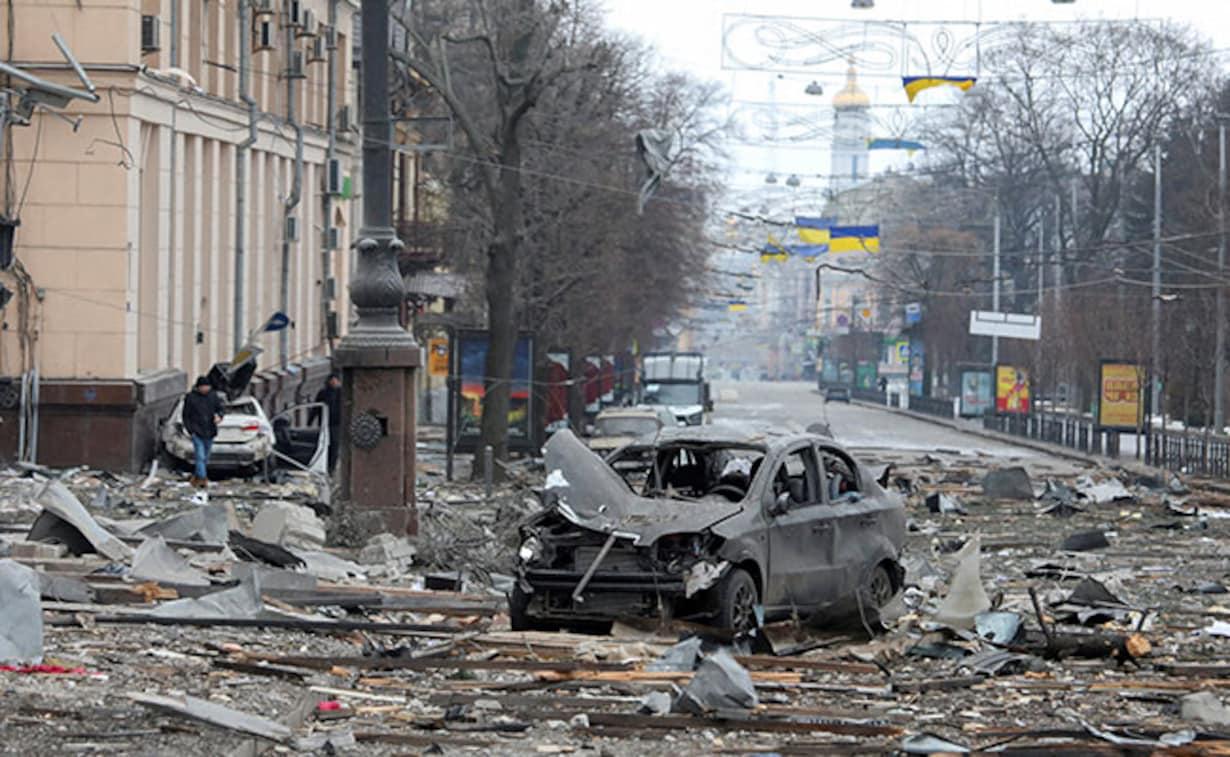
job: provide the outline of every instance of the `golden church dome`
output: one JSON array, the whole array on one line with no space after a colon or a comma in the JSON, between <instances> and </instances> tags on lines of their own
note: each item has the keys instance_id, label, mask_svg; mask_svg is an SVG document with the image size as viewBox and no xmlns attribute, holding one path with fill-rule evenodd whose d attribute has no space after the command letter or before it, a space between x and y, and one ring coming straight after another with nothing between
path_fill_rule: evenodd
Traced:
<instances>
[{"instance_id":1,"label":"golden church dome","mask_svg":"<svg viewBox=\"0 0 1230 757\"><path fill-rule=\"evenodd\" d=\"M855 66L851 64L847 72L847 79L845 87L836 94L833 99L833 106L839 108L848 107L870 107L870 98L858 87Z\"/></svg>"}]
</instances>

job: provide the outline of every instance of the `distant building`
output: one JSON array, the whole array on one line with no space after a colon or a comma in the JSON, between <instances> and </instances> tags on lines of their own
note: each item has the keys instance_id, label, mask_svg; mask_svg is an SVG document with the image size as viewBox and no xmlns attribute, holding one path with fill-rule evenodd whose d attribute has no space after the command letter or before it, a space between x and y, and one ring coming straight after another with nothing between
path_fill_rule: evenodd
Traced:
<instances>
[{"instance_id":1,"label":"distant building","mask_svg":"<svg viewBox=\"0 0 1230 757\"><path fill-rule=\"evenodd\" d=\"M14 0L9 14L13 64L49 81L79 87L75 74L60 62L50 35L60 32L97 86L100 102L73 101L61 113L81 126L37 108L26 127L4 129L11 147L4 215L20 218L15 248L18 265L0 279L15 295L3 312L4 328L0 335L0 378L13 381L37 368L41 383L39 463L133 469L154 455L156 426L191 377L232 356L237 339L283 308L293 322L282 351L277 334L265 337L254 394L273 410L312 393L327 370L330 345L346 329L349 249L360 216L350 188L357 185L359 145L354 40L358 0L280 0L251 4L244 15L239 0L113 0L87 3ZM16 448L16 408L0 406L0 456L11 458ZM252 33L247 49L255 120L240 97L241 29ZM242 264L236 268L238 203L237 161L244 162ZM303 127L302 164L298 164L292 119ZM299 165L299 202L289 204ZM331 125L337 163L328 164ZM237 308L236 279L243 284Z\"/></svg>"},{"instance_id":2,"label":"distant building","mask_svg":"<svg viewBox=\"0 0 1230 757\"><path fill-rule=\"evenodd\" d=\"M846 85L833 97L834 119L830 167L830 188L835 194L863 182L869 175L869 141L871 137L870 108L870 99L858 86L855 67L851 64L848 70Z\"/></svg>"}]
</instances>

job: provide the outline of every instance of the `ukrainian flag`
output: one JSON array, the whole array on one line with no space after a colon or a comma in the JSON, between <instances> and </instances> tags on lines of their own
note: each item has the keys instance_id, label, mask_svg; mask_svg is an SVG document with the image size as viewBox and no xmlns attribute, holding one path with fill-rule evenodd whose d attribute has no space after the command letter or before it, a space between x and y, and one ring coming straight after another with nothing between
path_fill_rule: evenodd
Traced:
<instances>
[{"instance_id":1,"label":"ukrainian flag","mask_svg":"<svg viewBox=\"0 0 1230 757\"><path fill-rule=\"evenodd\" d=\"M911 154L915 151L925 149L924 144L915 140L884 138L876 138L868 140L868 150L875 150L881 149L908 150Z\"/></svg>"},{"instance_id":2,"label":"ukrainian flag","mask_svg":"<svg viewBox=\"0 0 1230 757\"><path fill-rule=\"evenodd\" d=\"M747 302L740 300L731 300L727 306L728 312L743 312L747 310Z\"/></svg>"},{"instance_id":3,"label":"ukrainian flag","mask_svg":"<svg viewBox=\"0 0 1230 757\"><path fill-rule=\"evenodd\" d=\"M785 248L771 235L770 235L766 244L761 251L761 262L785 262L789 257L789 251Z\"/></svg>"},{"instance_id":4,"label":"ukrainian flag","mask_svg":"<svg viewBox=\"0 0 1230 757\"><path fill-rule=\"evenodd\" d=\"M791 254L802 257L809 263L814 263L820 255L830 251L830 244L817 245L811 244L797 244L788 246Z\"/></svg>"},{"instance_id":5,"label":"ukrainian flag","mask_svg":"<svg viewBox=\"0 0 1230 757\"><path fill-rule=\"evenodd\" d=\"M934 87L946 85L956 86L963 91L968 91L976 83L976 77L919 76L915 77L902 77L902 85L911 104L919 92Z\"/></svg>"},{"instance_id":6,"label":"ukrainian flag","mask_svg":"<svg viewBox=\"0 0 1230 757\"><path fill-rule=\"evenodd\" d=\"M833 226L830 231L829 251L833 253L850 252L869 252L874 253L880 251L880 245L878 225L867 225L865 226Z\"/></svg>"},{"instance_id":7,"label":"ukrainian flag","mask_svg":"<svg viewBox=\"0 0 1230 757\"><path fill-rule=\"evenodd\" d=\"M800 240L804 243L810 245L827 245L830 240L830 229L833 223L832 219L813 217L796 217L795 222Z\"/></svg>"}]
</instances>

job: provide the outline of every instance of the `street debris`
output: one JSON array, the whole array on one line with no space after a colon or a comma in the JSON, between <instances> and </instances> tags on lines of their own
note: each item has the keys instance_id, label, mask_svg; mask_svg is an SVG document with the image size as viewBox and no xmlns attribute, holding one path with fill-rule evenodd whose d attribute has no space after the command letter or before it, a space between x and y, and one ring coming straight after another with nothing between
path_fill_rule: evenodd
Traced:
<instances>
[{"instance_id":1,"label":"street debris","mask_svg":"<svg viewBox=\"0 0 1230 757\"><path fill-rule=\"evenodd\" d=\"M969 629L975 627L975 620L978 616L991 608L991 603L983 586L980 574L981 557L980 552L980 536L976 535L968 540L956 556L957 565L954 571L949 590L934 615L937 622L957 628Z\"/></svg>"},{"instance_id":2,"label":"street debris","mask_svg":"<svg viewBox=\"0 0 1230 757\"><path fill-rule=\"evenodd\" d=\"M713 712L721 712L733 709L751 709L756 707L758 699L754 684L747 670L740 665L726 649L722 648L703 655L695 674L680 695L674 707L678 711L701 715Z\"/></svg>"},{"instance_id":3,"label":"street debris","mask_svg":"<svg viewBox=\"0 0 1230 757\"><path fill-rule=\"evenodd\" d=\"M108 478L87 470L0 473L0 524L12 557L0 561L0 649L20 636L25 649L0 663L8 703L6 745L29 754L52 742L100 752L205 755L269 750L388 754L435 749L505 754L639 754L670 737L670 751L701 754L738 752L1085 753L1216 750L1230 726L1222 698L1230 667L1230 609L1216 589L1228 582L1223 547L1230 495L1193 478L1180 496L1166 484L1144 485L1131 473L1027 464L1028 473L1047 483L1040 500L990 497L982 488L986 461L962 455L901 453L867 461L869 471L887 468L913 525L900 556L905 572L895 612L869 613L850 629L812 628L805 618L762 618L766 608L753 606L754 632L737 635L686 617L620 618L608 628L511 631L507 596L518 589L517 552L527 546L514 525L545 507L532 492L549 477L577 515L616 517L589 509L575 495L586 476L534 465L487 497L481 486L429 479L419 492L420 534L413 539L387 534L339 545L332 520L320 517L327 538L297 543L317 495L305 481L218 483L205 507L189 503L190 486L176 473ZM56 480L89 517L76 542L35 542L24 538L45 510L41 491ZM681 595L688 580L720 586L737 562L694 558L679 573ZM1099 504L1076 495L1080 478L1121 480L1133 496ZM1099 533L1110 545L1095 551L1060 551L1065 537ZM117 560L97 550L85 534L128 548ZM625 570L618 538L602 565ZM1072 508L1060 526L1045 509L1064 501ZM1180 517L1170 510L1178 496L1201 517ZM264 510L278 534L253 529ZM959 503L965 513L932 511L943 500ZM585 565L594 562L610 534L592 544ZM1177 520L1191 527L1160 531L1153 526ZM583 606L602 596L587 588Z\"/></svg>"},{"instance_id":4,"label":"street debris","mask_svg":"<svg viewBox=\"0 0 1230 757\"><path fill-rule=\"evenodd\" d=\"M131 577L137 580L188 586L209 586L211 582L209 576L193 567L179 554L167 546L165 539L160 535L145 540L135 552L130 573Z\"/></svg>"},{"instance_id":5,"label":"street debris","mask_svg":"<svg viewBox=\"0 0 1230 757\"><path fill-rule=\"evenodd\" d=\"M1028 473L1023 467L1014 467L997 469L987 472L982 481L982 491L985 496L992 499L1003 499L1030 500L1034 498L1034 493Z\"/></svg>"},{"instance_id":6,"label":"street debris","mask_svg":"<svg viewBox=\"0 0 1230 757\"><path fill-rule=\"evenodd\" d=\"M1 559L0 564L0 618L0 663L37 663L43 660L43 621L40 603L39 579L35 571L11 560Z\"/></svg>"}]
</instances>

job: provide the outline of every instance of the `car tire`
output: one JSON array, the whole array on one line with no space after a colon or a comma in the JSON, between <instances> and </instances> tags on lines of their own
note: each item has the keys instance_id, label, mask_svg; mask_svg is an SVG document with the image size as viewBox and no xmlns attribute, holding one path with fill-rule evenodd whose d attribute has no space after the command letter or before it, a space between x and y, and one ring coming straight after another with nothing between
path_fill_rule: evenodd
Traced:
<instances>
[{"instance_id":1,"label":"car tire","mask_svg":"<svg viewBox=\"0 0 1230 757\"><path fill-rule=\"evenodd\" d=\"M878 609L884 608L896 593L892 578L884 562L875 566L870 575L866 586L867 596L872 606Z\"/></svg>"},{"instance_id":2,"label":"car tire","mask_svg":"<svg viewBox=\"0 0 1230 757\"><path fill-rule=\"evenodd\" d=\"M755 610L760 600L755 582L745 570L738 568L732 568L717 586L715 596L717 607L715 623L718 627L738 633L751 630L758 625Z\"/></svg>"},{"instance_id":3,"label":"car tire","mask_svg":"<svg viewBox=\"0 0 1230 757\"><path fill-rule=\"evenodd\" d=\"M558 624L553 624L536 619L529 615L527 611L531 595L525 593L518 584L514 584L513 591L508 595L510 624L511 631L556 631L560 628Z\"/></svg>"}]
</instances>

